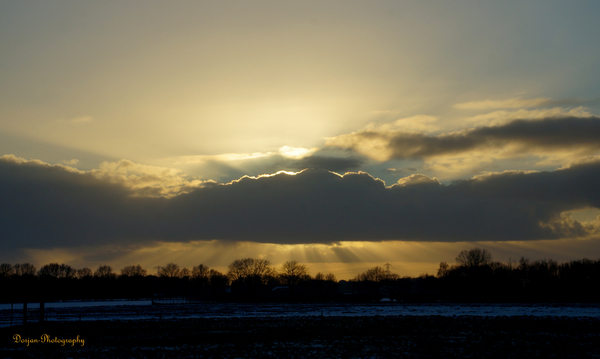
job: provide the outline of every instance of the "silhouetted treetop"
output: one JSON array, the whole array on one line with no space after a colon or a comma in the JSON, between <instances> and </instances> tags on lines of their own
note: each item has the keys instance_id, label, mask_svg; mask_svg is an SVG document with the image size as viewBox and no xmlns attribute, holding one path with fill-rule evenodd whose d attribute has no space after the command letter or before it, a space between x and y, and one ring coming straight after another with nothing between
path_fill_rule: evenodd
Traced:
<instances>
[{"instance_id":1,"label":"silhouetted treetop","mask_svg":"<svg viewBox=\"0 0 600 359\"><path fill-rule=\"evenodd\" d=\"M100 265L96 271L94 273L94 277L101 278L116 278L116 274L114 273L113 272L112 267L107 265Z\"/></svg>"},{"instance_id":2,"label":"silhouetted treetop","mask_svg":"<svg viewBox=\"0 0 600 359\"><path fill-rule=\"evenodd\" d=\"M43 266L38 272L38 276L42 278L74 278L76 275L76 270L69 265L65 264L51 263Z\"/></svg>"},{"instance_id":3,"label":"silhouetted treetop","mask_svg":"<svg viewBox=\"0 0 600 359\"><path fill-rule=\"evenodd\" d=\"M36 275L37 270L35 266L29 263L23 263L21 264L15 264L14 267L15 275L20 276L24 276L29 275L27 276L32 276Z\"/></svg>"},{"instance_id":4,"label":"silhouetted treetop","mask_svg":"<svg viewBox=\"0 0 600 359\"><path fill-rule=\"evenodd\" d=\"M264 278L275 275L276 271L271 265L269 261L264 259L245 258L243 259L237 259L228 266L228 271L227 275L231 281L235 281L251 277L259 277Z\"/></svg>"},{"instance_id":5,"label":"silhouetted treetop","mask_svg":"<svg viewBox=\"0 0 600 359\"><path fill-rule=\"evenodd\" d=\"M84 278L88 278L93 276L93 273L91 269L87 267L83 267L85 268L78 269L77 272L77 278L81 278L80 279Z\"/></svg>"},{"instance_id":6,"label":"silhouetted treetop","mask_svg":"<svg viewBox=\"0 0 600 359\"><path fill-rule=\"evenodd\" d=\"M382 267L377 266L372 268L371 268L362 273L357 275L354 279L356 281L365 281L378 282L389 279L397 279L398 275L389 271L389 266L387 270Z\"/></svg>"},{"instance_id":7,"label":"silhouetted treetop","mask_svg":"<svg viewBox=\"0 0 600 359\"><path fill-rule=\"evenodd\" d=\"M334 273L328 273L325 277L325 281L337 283L337 279Z\"/></svg>"},{"instance_id":8,"label":"silhouetted treetop","mask_svg":"<svg viewBox=\"0 0 600 359\"><path fill-rule=\"evenodd\" d=\"M8 263L4 263L0 264L0 278L7 278L11 277L15 273L12 265Z\"/></svg>"},{"instance_id":9,"label":"silhouetted treetop","mask_svg":"<svg viewBox=\"0 0 600 359\"><path fill-rule=\"evenodd\" d=\"M308 277L308 269L306 265L302 264L295 260L291 260L284 263L282 266L280 277L284 280L286 284L292 286L298 284L299 281Z\"/></svg>"},{"instance_id":10,"label":"silhouetted treetop","mask_svg":"<svg viewBox=\"0 0 600 359\"><path fill-rule=\"evenodd\" d=\"M209 279L210 270L209 267L203 264L199 264L198 266L194 266L192 269L192 278L197 279Z\"/></svg>"},{"instance_id":11,"label":"silhouetted treetop","mask_svg":"<svg viewBox=\"0 0 600 359\"><path fill-rule=\"evenodd\" d=\"M492 262L492 256L490 252L485 249L481 249L476 247L469 250L462 250L456 258L456 262L460 265L470 267L489 264Z\"/></svg>"},{"instance_id":12,"label":"silhouetted treetop","mask_svg":"<svg viewBox=\"0 0 600 359\"><path fill-rule=\"evenodd\" d=\"M173 262L169 263L164 267L158 266L157 269L157 273L159 277L174 278L180 277L181 275L181 270L178 264L172 263Z\"/></svg>"},{"instance_id":13,"label":"silhouetted treetop","mask_svg":"<svg viewBox=\"0 0 600 359\"><path fill-rule=\"evenodd\" d=\"M127 266L121 269L121 276L124 277L143 277L147 275L147 270L143 268L138 264L139 265L135 265Z\"/></svg>"}]
</instances>

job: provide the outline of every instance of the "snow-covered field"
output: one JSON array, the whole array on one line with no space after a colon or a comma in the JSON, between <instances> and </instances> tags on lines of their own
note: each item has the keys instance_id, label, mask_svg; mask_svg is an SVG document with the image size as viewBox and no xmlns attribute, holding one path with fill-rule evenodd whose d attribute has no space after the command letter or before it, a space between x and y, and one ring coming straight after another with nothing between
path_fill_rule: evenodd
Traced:
<instances>
[{"instance_id":1,"label":"snow-covered field","mask_svg":"<svg viewBox=\"0 0 600 359\"><path fill-rule=\"evenodd\" d=\"M151 305L151 301L123 301L64 302L46 303L45 308L47 321L114 320L183 319L212 318L262 318L271 317L276 318L318 316L334 317L381 316L442 316L447 317L462 316L485 317L517 316L556 317L589 317L600 318L600 305L596 304L467 304L448 303L422 304L393 303L389 302L365 304L331 303L310 304L294 303L264 303L258 304L236 303L204 303L161 305ZM0 326L10 325L11 304L0 304ZM38 321L39 303L28 303L28 314L31 321ZM22 321L22 304L13 304L13 323Z\"/></svg>"},{"instance_id":2,"label":"snow-covered field","mask_svg":"<svg viewBox=\"0 0 600 359\"><path fill-rule=\"evenodd\" d=\"M529 315L520 316L446 315L377 315L379 306L323 306L323 317L318 306L305 306L306 312L282 313L288 306L261 305L257 306L227 305L231 311L219 317L190 319L169 319L163 318L127 320L52 321L41 324L0 328L0 358L9 358L232 358L369 358L374 359L405 358L600 358L600 317L543 316ZM67 340L82 339L77 344L61 346L60 342L29 344L11 339L16 333L22 338L36 339L46 336ZM324 313L335 313L334 308L356 311L338 316L330 316ZM171 313L179 310L174 306L169 309L160 309L155 313ZM105 309L126 308L125 306L104 306ZM362 310L370 315L356 316ZM250 317L251 306L257 310Z\"/></svg>"}]
</instances>

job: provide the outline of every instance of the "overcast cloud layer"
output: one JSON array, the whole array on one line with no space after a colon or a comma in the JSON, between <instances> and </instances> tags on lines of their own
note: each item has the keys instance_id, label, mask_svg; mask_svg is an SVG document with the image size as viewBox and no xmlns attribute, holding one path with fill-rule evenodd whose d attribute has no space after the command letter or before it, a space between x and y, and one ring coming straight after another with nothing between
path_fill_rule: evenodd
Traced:
<instances>
[{"instance_id":1,"label":"overcast cloud layer","mask_svg":"<svg viewBox=\"0 0 600 359\"><path fill-rule=\"evenodd\" d=\"M551 172L508 172L483 176L446 185L420 175L404 178L391 187L365 173L349 173L343 176L322 170L305 170L295 175L283 173L255 178L245 177L228 184L207 183L171 198L141 196L145 192L129 183L59 165L52 166L38 161L27 161L10 156L3 156L0 163L0 226L3 232L1 238L3 248L39 248L116 243L142 243L154 240L169 241L185 241L206 239L239 240L272 243L325 243L354 240L486 241L549 239L584 237L597 233L597 228L588 223L581 223L560 215L564 212L589 207L600 208L600 193L597 189L597 180L600 176L600 162L584 163Z\"/></svg>"}]
</instances>

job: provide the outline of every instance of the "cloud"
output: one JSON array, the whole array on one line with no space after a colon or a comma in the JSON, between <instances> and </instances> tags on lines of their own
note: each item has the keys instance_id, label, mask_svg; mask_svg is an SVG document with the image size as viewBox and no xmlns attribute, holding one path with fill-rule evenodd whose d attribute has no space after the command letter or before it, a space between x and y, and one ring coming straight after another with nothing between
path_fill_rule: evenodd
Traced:
<instances>
[{"instance_id":1,"label":"cloud","mask_svg":"<svg viewBox=\"0 0 600 359\"><path fill-rule=\"evenodd\" d=\"M53 165L37 160L29 160L17 157L13 155L5 155L0 157L0 163L19 165L26 168L45 168L52 169L56 174L56 171L63 171L69 173L78 173L89 179L91 177L98 179L100 183L109 184L115 184L124 190L129 191L129 196L158 197L168 197L187 192L208 182L209 181L189 180L176 169L138 164L125 159L115 162L105 162L101 163L98 169L94 169L90 171L81 171L73 167L60 165L59 164ZM75 164L80 161L74 159L72 160L63 162L71 164Z\"/></svg>"},{"instance_id":2,"label":"cloud","mask_svg":"<svg viewBox=\"0 0 600 359\"><path fill-rule=\"evenodd\" d=\"M204 155L180 156L175 158L174 164L178 165L183 164L197 164L217 161L218 162L227 162L251 160L276 156L280 156L292 159L301 159L311 155L320 149L314 148L309 149L300 147L282 146L276 151L263 152L245 153L231 153L215 155Z\"/></svg>"},{"instance_id":3,"label":"cloud","mask_svg":"<svg viewBox=\"0 0 600 359\"><path fill-rule=\"evenodd\" d=\"M304 169L308 168L321 169L337 172L342 172L356 169L365 162L361 159L351 157L347 158L336 157L318 156L313 156L307 157L297 161L289 162L287 166L297 169Z\"/></svg>"},{"instance_id":4,"label":"cloud","mask_svg":"<svg viewBox=\"0 0 600 359\"><path fill-rule=\"evenodd\" d=\"M466 119L465 122L469 124L473 127L478 126L497 126L506 124L514 120L525 120L529 119L534 120L540 120L548 118L583 117L593 117L593 114L588 111L583 107L579 107L567 110L560 107L553 107L555 108L529 110L525 109L521 109L514 111L501 110L475 116Z\"/></svg>"},{"instance_id":5,"label":"cloud","mask_svg":"<svg viewBox=\"0 0 600 359\"><path fill-rule=\"evenodd\" d=\"M564 213L585 208L600 208L600 193L597 189L597 180L600 176L600 162L574 164L568 168L551 172L512 172L494 173L445 185L422 175L408 176L402 183L386 187L385 183L363 172L340 175L322 170L307 170L296 173L280 173L256 177L244 177L226 184L207 183L170 198L141 196L127 181L120 181L67 167L3 156L0 160L0 225L2 232L0 243L3 249L107 245L112 243L121 245L151 243L155 241L182 242L201 240L247 241L284 244L395 240L451 242L462 241L503 241L572 238L584 238L599 232L593 223L584 223L565 217ZM124 163L108 165L110 172L129 172L128 166L135 168L135 164Z\"/></svg>"},{"instance_id":6,"label":"cloud","mask_svg":"<svg viewBox=\"0 0 600 359\"><path fill-rule=\"evenodd\" d=\"M68 165L75 165L79 163L79 160L77 159L72 159L68 160L63 160L62 162Z\"/></svg>"},{"instance_id":7,"label":"cloud","mask_svg":"<svg viewBox=\"0 0 600 359\"><path fill-rule=\"evenodd\" d=\"M543 107L547 105L552 102L552 99L546 98L525 99L519 98L510 98L512 99L498 100L493 100L475 101L463 103L455 104L454 107L460 109L474 109L479 110L483 109L504 108L516 108L539 107Z\"/></svg>"},{"instance_id":8,"label":"cloud","mask_svg":"<svg viewBox=\"0 0 600 359\"><path fill-rule=\"evenodd\" d=\"M409 172L413 172L417 171L417 169L413 167L406 167L398 169L394 168L387 168L382 170L383 172L392 173Z\"/></svg>"},{"instance_id":9,"label":"cloud","mask_svg":"<svg viewBox=\"0 0 600 359\"><path fill-rule=\"evenodd\" d=\"M84 123L88 123L93 121L94 120L92 116L77 116L79 117L75 117L68 120L63 120L65 119L58 120L58 122L65 122L77 124Z\"/></svg>"},{"instance_id":10,"label":"cloud","mask_svg":"<svg viewBox=\"0 0 600 359\"><path fill-rule=\"evenodd\" d=\"M351 151L338 150L331 148L324 149L284 146L275 151L248 154L230 154L199 156L189 156L166 159L165 164L185 166L187 172L192 172L205 177L227 182L247 174L273 173L279 170L288 170L295 171L310 168L323 169L341 173L356 169L369 160Z\"/></svg>"},{"instance_id":11,"label":"cloud","mask_svg":"<svg viewBox=\"0 0 600 359\"><path fill-rule=\"evenodd\" d=\"M380 131L397 131L425 133L438 131L441 128L435 123L438 121L438 117L426 115L418 115L399 119L398 119L391 123L381 124L376 124L372 123L366 126L365 130Z\"/></svg>"},{"instance_id":12,"label":"cloud","mask_svg":"<svg viewBox=\"0 0 600 359\"><path fill-rule=\"evenodd\" d=\"M100 164L100 168L89 172L96 177L109 182L119 184L134 191L137 195L158 197L159 196L171 196L189 192L192 189L200 186L206 182L198 180L189 180L180 174L180 170L169 168L137 164L125 159L115 162L104 162Z\"/></svg>"},{"instance_id":13,"label":"cloud","mask_svg":"<svg viewBox=\"0 0 600 359\"><path fill-rule=\"evenodd\" d=\"M409 186L416 185L431 184L440 185L440 183L438 179L434 177L435 178L430 178L427 176L420 174L415 174L402 178L397 181L397 184L401 186Z\"/></svg>"},{"instance_id":14,"label":"cloud","mask_svg":"<svg viewBox=\"0 0 600 359\"><path fill-rule=\"evenodd\" d=\"M312 148L310 149L298 147L283 146L279 150L279 154L284 157L286 158L297 159L301 159L310 156L314 153L320 149L316 148Z\"/></svg>"},{"instance_id":15,"label":"cloud","mask_svg":"<svg viewBox=\"0 0 600 359\"><path fill-rule=\"evenodd\" d=\"M68 166L64 166L59 164L52 165L47 163L40 160L34 159L30 160L19 157L12 154L8 154L6 155L0 156L0 164L10 164L19 165L25 167L31 167L50 168L67 172L84 173L84 172Z\"/></svg>"},{"instance_id":16,"label":"cloud","mask_svg":"<svg viewBox=\"0 0 600 359\"><path fill-rule=\"evenodd\" d=\"M521 108L540 107L563 106L579 106L588 103L596 102L596 100L588 101L574 98L570 98L559 100L555 100L548 98L536 98L532 99L512 98L511 99L499 100L491 100L475 101L456 104L452 107L459 109L474 110L483 110L501 108Z\"/></svg>"},{"instance_id":17,"label":"cloud","mask_svg":"<svg viewBox=\"0 0 600 359\"><path fill-rule=\"evenodd\" d=\"M219 162L240 161L265 157L271 156L275 154L274 152L268 152L264 153L258 152L253 153L231 153L215 155L197 155L179 156L175 158L174 164L176 165L195 164L211 162Z\"/></svg>"},{"instance_id":18,"label":"cloud","mask_svg":"<svg viewBox=\"0 0 600 359\"><path fill-rule=\"evenodd\" d=\"M589 117L571 117L545 118L537 120L515 120L499 126L488 126L437 135L429 135L386 129L368 129L327 139L326 145L354 150L375 160L382 161L393 159L424 159L443 156L449 156L479 151L492 151L501 157L513 157L529 154L546 155L547 153L568 151L579 156L590 156L600 149L600 118L593 116Z\"/></svg>"}]
</instances>

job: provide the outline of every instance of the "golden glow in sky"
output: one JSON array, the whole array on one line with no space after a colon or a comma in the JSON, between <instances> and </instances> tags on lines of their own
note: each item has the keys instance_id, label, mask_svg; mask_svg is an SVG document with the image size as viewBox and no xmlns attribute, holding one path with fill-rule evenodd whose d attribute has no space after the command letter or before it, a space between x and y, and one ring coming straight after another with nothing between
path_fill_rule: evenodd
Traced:
<instances>
[{"instance_id":1,"label":"golden glow in sky","mask_svg":"<svg viewBox=\"0 0 600 359\"><path fill-rule=\"evenodd\" d=\"M0 6L0 161L6 201L0 209L13 216L17 208L27 215L3 222L6 228L27 217L39 220L20 235L22 246L2 239L0 261L69 262L78 267L107 263L117 267L140 263L149 269L173 261L189 267L203 263L222 270L237 257L261 257L278 264L292 258L308 264L312 271L333 271L346 280L369 266L391 263L400 275L432 274L440 261L452 262L458 251L476 244L490 249L500 260L522 256L577 259L598 248L597 199L590 182L600 158L600 100L599 5L541 1L513 4L485 1L476 5L456 2L304 2L253 1L169 3L149 1L87 3L62 0L50 3L1 2ZM476 224L493 218L467 220L481 212L497 214L498 222L521 223L492 241ZM521 187L521 173L533 199L519 208L505 199ZM20 198L26 197L41 207L55 205L50 225ZM58 243L59 234L40 235L45 225L62 228L70 240ZM548 183L566 186L556 196L544 191ZM135 237L157 224L157 237ZM459 217L445 225L449 237L442 237L441 223L455 214ZM481 178L487 192L480 194L472 178ZM95 232L90 236L80 235L78 224ZM241 235L241 222L251 227L247 238ZM569 188L578 188L576 199L569 203ZM136 226L115 225L125 216ZM502 214L519 212L521 216L510 220ZM542 199L551 197L552 206L540 206ZM285 225L297 231L286 238ZM239 223L227 215L238 210Z\"/></svg>"}]
</instances>

